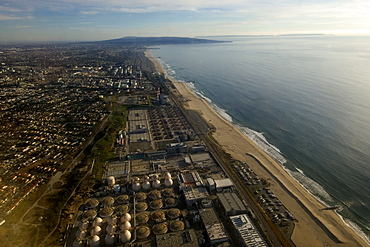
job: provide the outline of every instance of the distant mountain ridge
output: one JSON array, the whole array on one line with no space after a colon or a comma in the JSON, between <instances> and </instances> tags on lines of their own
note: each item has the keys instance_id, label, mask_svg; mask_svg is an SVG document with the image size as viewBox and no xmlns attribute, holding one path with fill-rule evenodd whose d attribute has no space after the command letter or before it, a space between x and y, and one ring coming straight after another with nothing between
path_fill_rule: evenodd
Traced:
<instances>
[{"instance_id":1,"label":"distant mountain ridge","mask_svg":"<svg viewBox=\"0 0 370 247\"><path fill-rule=\"evenodd\" d=\"M231 42L229 41L224 41L204 39L195 38L179 37L142 37L129 36L121 38L95 42L93 43L117 45L141 46L143 46L164 45L183 44L192 44L213 43L218 43Z\"/></svg>"}]
</instances>

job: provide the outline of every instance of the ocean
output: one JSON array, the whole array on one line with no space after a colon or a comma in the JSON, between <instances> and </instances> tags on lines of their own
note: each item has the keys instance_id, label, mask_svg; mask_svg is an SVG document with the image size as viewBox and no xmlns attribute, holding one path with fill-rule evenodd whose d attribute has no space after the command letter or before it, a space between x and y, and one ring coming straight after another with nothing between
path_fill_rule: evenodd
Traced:
<instances>
[{"instance_id":1,"label":"ocean","mask_svg":"<svg viewBox=\"0 0 370 247\"><path fill-rule=\"evenodd\" d=\"M369 241L370 229L370 36L363 36L301 35L299 36L246 36L208 37L212 39L234 41L229 43L178 45L168 45L151 50L152 55L162 62L169 76L177 80L185 83L217 110L219 114L239 128L245 134L273 157L303 186L318 199L329 206L338 206L337 212L347 224Z\"/></svg>"}]
</instances>

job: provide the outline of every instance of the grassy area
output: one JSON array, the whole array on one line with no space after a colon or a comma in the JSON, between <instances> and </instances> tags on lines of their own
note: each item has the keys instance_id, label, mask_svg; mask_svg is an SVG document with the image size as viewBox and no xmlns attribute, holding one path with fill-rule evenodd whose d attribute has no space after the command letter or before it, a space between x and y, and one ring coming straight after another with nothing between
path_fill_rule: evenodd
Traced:
<instances>
[{"instance_id":1,"label":"grassy area","mask_svg":"<svg viewBox=\"0 0 370 247\"><path fill-rule=\"evenodd\" d=\"M97 141L92 150L91 154L90 159L95 159L95 163L93 171L95 178L100 179L102 176L105 162L108 161L113 160L117 157L115 153L114 145L116 138L117 134L120 130L124 129L126 125L127 115L127 108L123 106L114 105L112 111L111 117L108 121L107 127L106 127L104 135Z\"/></svg>"}]
</instances>

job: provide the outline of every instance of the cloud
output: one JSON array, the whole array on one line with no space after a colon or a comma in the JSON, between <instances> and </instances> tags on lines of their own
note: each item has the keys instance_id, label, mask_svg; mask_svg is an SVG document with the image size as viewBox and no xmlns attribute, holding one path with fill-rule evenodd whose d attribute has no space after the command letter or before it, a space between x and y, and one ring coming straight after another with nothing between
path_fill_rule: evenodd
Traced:
<instances>
[{"instance_id":1,"label":"cloud","mask_svg":"<svg viewBox=\"0 0 370 247\"><path fill-rule=\"evenodd\" d=\"M23 20L28 19L26 20L34 19L34 17L32 16L18 16L6 15L0 14L0 21L15 20Z\"/></svg>"},{"instance_id":2,"label":"cloud","mask_svg":"<svg viewBox=\"0 0 370 247\"><path fill-rule=\"evenodd\" d=\"M94 15L100 13L98 11L94 11L90 10L92 11L80 11L80 14L85 15Z\"/></svg>"}]
</instances>

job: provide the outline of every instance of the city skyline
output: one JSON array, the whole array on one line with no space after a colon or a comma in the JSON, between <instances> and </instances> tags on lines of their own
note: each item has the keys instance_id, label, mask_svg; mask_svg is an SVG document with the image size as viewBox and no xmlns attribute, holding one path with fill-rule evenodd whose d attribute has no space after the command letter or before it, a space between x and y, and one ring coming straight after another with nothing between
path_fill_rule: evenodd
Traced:
<instances>
[{"instance_id":1,"label":"city skyline","mask_svg":"<svg viewBox=\"0 0 370 247\"><path fill-rule=\"evenodd\" d=\"M285 0L281 1L259 1L255 0L243 1L239 0L225 1L203 1L185 0L175 1L161 0L153 2L146 0L127 1L111 0L104 1L98 0L87 1L77 0L63 0L53 1L39 0L30 2L26 0L1 0L0 5L0 42L68 41L89 41L111 39L127 36L178 36L185 37L231 35L270 35L313 33L336 34L355 34L370 35L370 18L368 14L370 10L370 2L362 0L350 1L346 0L304 1Z\"/></svg>"}]
</instances>

